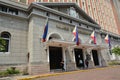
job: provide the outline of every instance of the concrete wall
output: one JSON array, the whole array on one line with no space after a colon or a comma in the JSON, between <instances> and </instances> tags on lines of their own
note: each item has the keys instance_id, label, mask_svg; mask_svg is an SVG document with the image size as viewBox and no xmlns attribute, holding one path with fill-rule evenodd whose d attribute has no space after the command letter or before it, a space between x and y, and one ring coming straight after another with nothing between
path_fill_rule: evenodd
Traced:
<instances>
[{"instance_id":1,"label":"concrete wall","mask_svg":"<svg viewBox=\"0 0 120 80\"><path fill-rule=\"evenodd\" d=\"M28 24L27 20L16 18L12 16L6 16L0 15L0 32L6 31L10 33L11 34L10 45L9 52L4 52L6 53L0 52L0 64L21 64L25 63L23 64L27 63L27 57L26 59L27 55L26 57L27 53L27 40L28 28Z\"/></svg>"}]
</instances>

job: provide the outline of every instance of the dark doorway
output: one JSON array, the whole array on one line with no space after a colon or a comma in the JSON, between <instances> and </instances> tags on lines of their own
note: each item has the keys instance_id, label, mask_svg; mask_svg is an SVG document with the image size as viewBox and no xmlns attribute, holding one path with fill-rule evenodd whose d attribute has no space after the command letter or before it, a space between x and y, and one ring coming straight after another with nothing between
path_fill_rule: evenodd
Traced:
<instances>
[{"instance_id":1,"label":"dark doorway","mask_svg":"<svg viewBox=\"0 0 120 80\"><path fill-rule=\"evenodd\" d=\"M99 65L98 55L97 50L92 50L92 54L95 66Z\"/></svg>"},{"instance_id":2,"label":"dark doorway","mask_svg":"<svg viewBox=\"0 0 120 80\"><path fill-rule=\"evenodd\" d=\"M74 49L75 53L76 66L79 68L83 68L82 67L84 68L84 64L83 53L82 49Z\"/></svg>"},{"instance_id":3,"label":"dark doorway","mask_svg":"<svg viewBox=\"0 0 120 80\"><path fill-rule=\"evenodd\" d=\"M60 47L51 47L50 45L49 50L49 55L50 65L50 69L61 69L60 63L62 60L62 48Z\"/></svg>"}]
</instances>

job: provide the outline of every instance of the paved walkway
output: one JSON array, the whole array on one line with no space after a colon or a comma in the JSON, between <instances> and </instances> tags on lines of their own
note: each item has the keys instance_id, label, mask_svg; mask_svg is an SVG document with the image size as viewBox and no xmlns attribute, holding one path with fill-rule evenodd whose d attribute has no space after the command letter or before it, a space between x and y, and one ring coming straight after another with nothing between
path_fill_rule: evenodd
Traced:
<instances>
[{"instance_id":1,"label":"paved walkway","mask_svg":"<svg viewBox=\"0 0 120 80\"><path fill-rule=\"evenodd\" d=\"M40 75L29 77L22 79L17 79L20 80L120 80L120 66L115 66L113 67L109 67L101 68L93 69L83 70L68 72L58 73L48 74Z\"/></svg>"}]
</instances>

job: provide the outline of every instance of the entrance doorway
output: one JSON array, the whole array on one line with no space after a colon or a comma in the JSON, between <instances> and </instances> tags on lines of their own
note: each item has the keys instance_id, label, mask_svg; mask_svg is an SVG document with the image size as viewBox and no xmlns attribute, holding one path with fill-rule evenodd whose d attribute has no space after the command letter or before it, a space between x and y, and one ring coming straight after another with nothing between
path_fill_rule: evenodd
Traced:
<instances>
[{"instance_id":1,"label":"entrance doorway","mask_svg":"<svg viewBox=\"0 0 120 80\"><path fill-rule=\"evenodd\" d=\"M95 66L99 65L98 55L97 50L92 50L92 54Z\"/></svg>"},{"instance_id":2,"label":"entrance doorway","mask_svg":"<svg viewBox=\"0 0 120 80\"><path fill-rule=\"evenodd\" d=\"M61 69L60 62L61 62L63 58L62 57L62 47L54 47L50 46L49 49L49 56L50 66L50 70L53 69Z\"/></svg>"},{"instance_id":3,"label":"entrance doorway","mask_svg":"<svg viewBox=\"0 0 120 80\"><path fill-rule=\"evenodd\" d=\"M84 68L84 64L83 53L82 49L74 49L75 54L76 66L79 68Z\"/></svg>"}]
</instances>

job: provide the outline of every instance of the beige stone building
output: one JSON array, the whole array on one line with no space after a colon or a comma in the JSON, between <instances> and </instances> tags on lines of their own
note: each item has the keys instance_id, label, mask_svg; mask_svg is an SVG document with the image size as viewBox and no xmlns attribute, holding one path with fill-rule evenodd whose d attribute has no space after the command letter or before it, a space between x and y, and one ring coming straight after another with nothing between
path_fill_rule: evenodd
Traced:
<instances>
[{"instance_id":1,"label":"beige stone building","mask_svg":"<svg viewBox=\"0 0 120 80\"><path fill-rule=\"evenodd\" d=\"M116 19L117 17L116 10L119 14L119 2L120 4L119 0L13 0L16 1L21 2L26 4L30 4L32 2L56 2L54 3L59 2L61 3L66 2L64 3L69 2L73 2L77 4L78 4L79 7L83 10L93 19L101 26L101 28L108 31L116 34L120 34L119 30L120 31L119 27L120 25L117 19ZM115 9L114 7L115 5ZM117 8L118 6L118 10Z\"/></svg>"},{"instance_id":2,"label":"beige stone building","mask_svg":"<svg viewBox=\"0 0 120 80\"><path fill-rule=\"evenodd\" d=\"M88 15L74 3L53 3L32 3L31 5L27 6L23 4L5 0L0 0L0 36L6 41L7 45L5 46L5 50L1 50L0 53L0 70L4 70L8 68L9 67L15 67L20 70L23 71L27 70L30 74L46 73L47 72L61 70L61 64L60 66L61 61L64 61L64 65L65 71L77 70L82 68L86 68L85 61L85 59L88 59L89 63L89 68L91 68L107 66L107 61L109 61L112 55L111 55L109 50L108 45L104 40L105 36L109 33L112 47L117 46L115 45L120 45L120 36L112 33L107 32L100 28L100 26ZM81 44L78 47L74 41L72 41L73 37L74 37L72 32L75 26L79 27L78 28L78 33ZM45 24L47 19L48 19L48 32L46 40L46 42L41 42ZM93 44L93 40L89 37L93 31L95 31L96 37L96 44ZM118 57L115 58L118 59Z\"/></svg>"}]
</instances>

